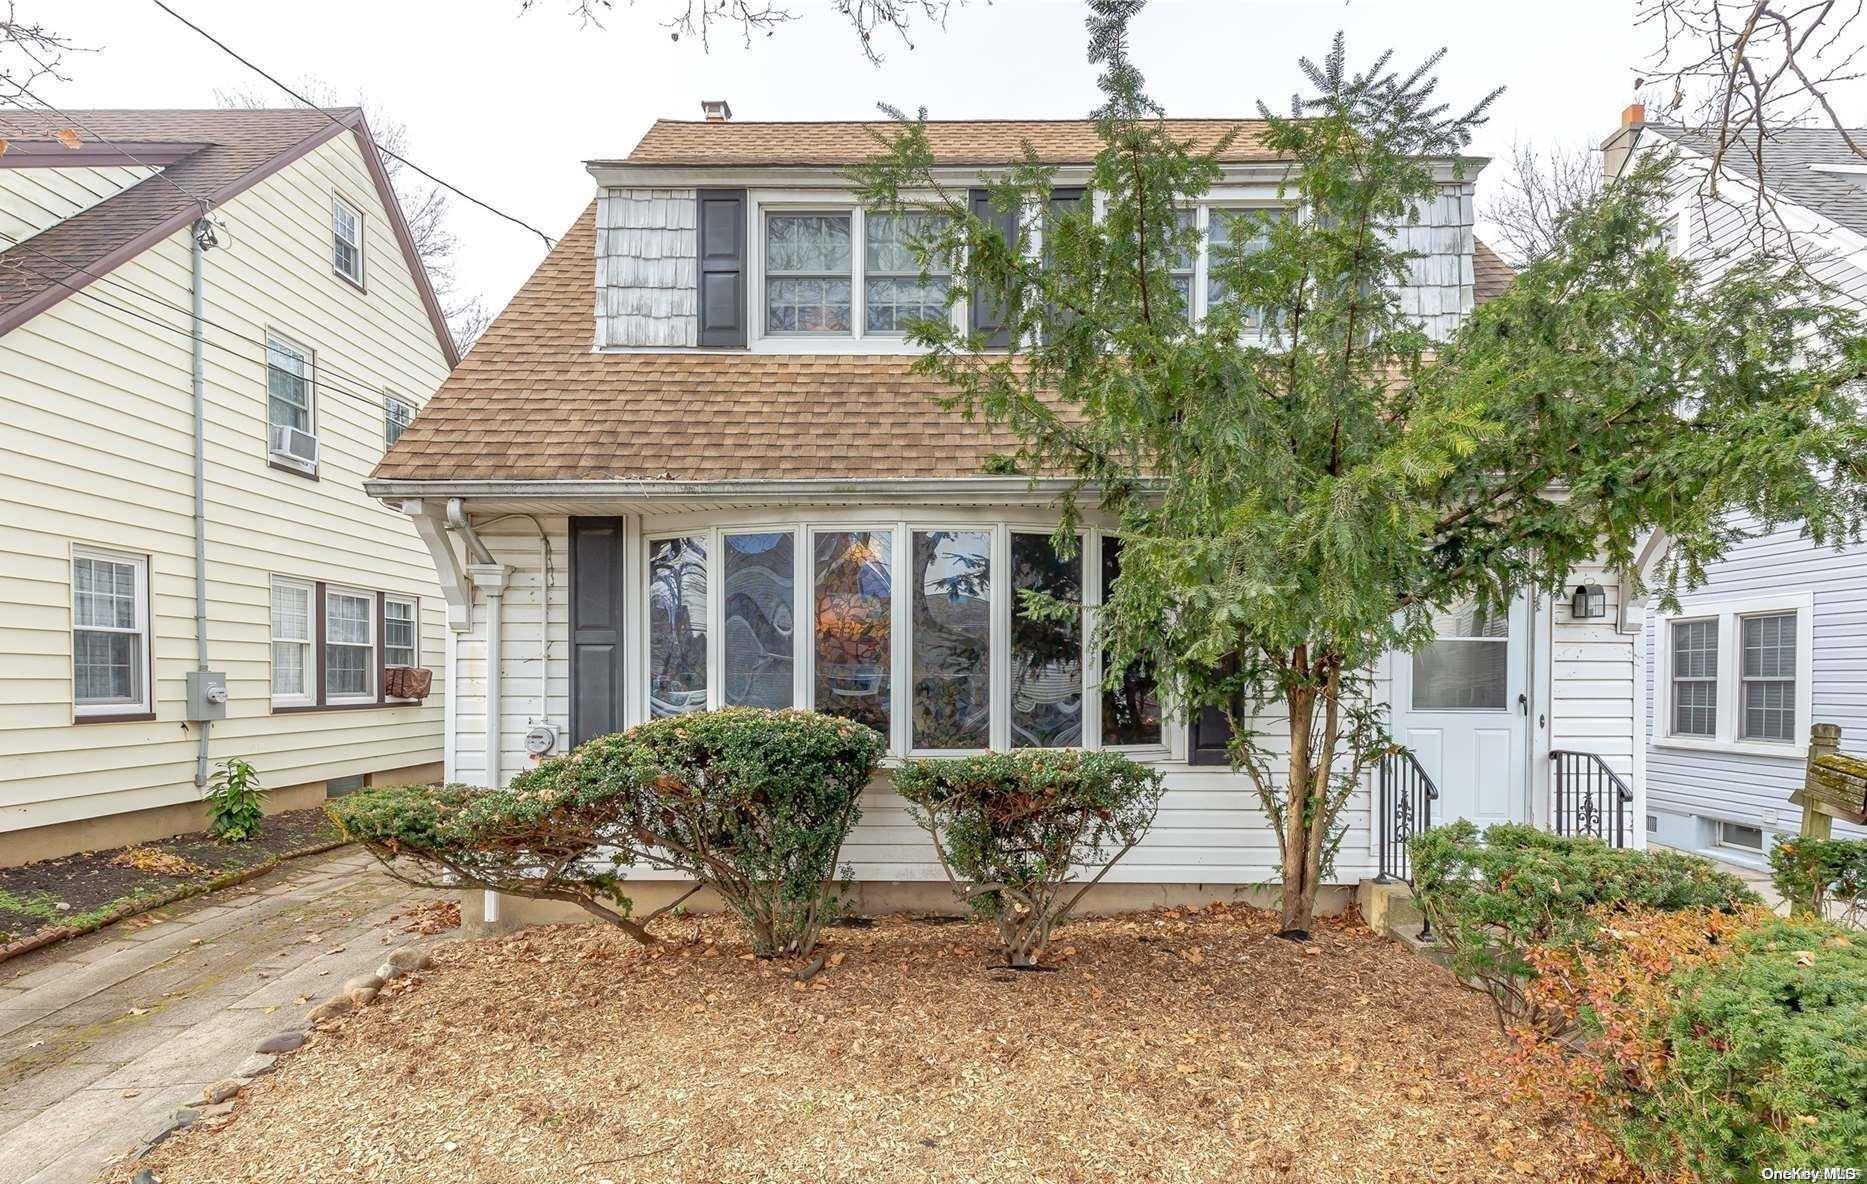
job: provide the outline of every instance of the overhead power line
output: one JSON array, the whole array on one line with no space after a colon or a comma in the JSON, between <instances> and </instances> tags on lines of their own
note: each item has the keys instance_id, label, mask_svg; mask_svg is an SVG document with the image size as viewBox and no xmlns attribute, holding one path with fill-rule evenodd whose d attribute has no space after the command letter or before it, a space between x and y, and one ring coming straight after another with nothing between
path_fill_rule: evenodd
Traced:
<instances>
[{"instance_id":1,"label":"overhead power line","mask_svg":"<svg viewBox=\"0 0 1867 1184\"><path fill-rule=\"evenodd\" d=\"M322 112L335 123L343 123L324 108L300 93L161 0L151 0L157 7L305 106ZM407 167L421 176L472 204L538 236L550 250L556 241L546 233L520 218L504 211L446 181L404 157L378 144L375 149L382 155Z\"/></svg>"},{"instance_id":2,"label":"overhead power line","mask_svg":"<svg viewBox=\"0 0 1867 1184\"><path fill-rule=\"evenodd\" d=\"M0 261L29 272L66 289L74 296L164 330L175 333L182 339L192 340L192 329L162 320L145 311L106 299L95 292L33 267L15 257ZM311 382L314 395L326 393L344 397L373 414L384 411L384 399L393 397L413 406L413 400L383 390L355 389L342 382L332 381L323 362L313 356ZM203 324L218 329L228 336L263 350L270 345L265 340L249 336L203 318ZM253 361L252 355L208 335L203 335L204 344L246 361ZM138 293L186 316L192 316L192 312L147 293ZM4 234L0 235L15 244L15 249L33 249ZM368 379L360 379L335 371L350 382L370 383ZM51 259L42 252L34 252L45 258Z\"/></svg>"}]
</instances>

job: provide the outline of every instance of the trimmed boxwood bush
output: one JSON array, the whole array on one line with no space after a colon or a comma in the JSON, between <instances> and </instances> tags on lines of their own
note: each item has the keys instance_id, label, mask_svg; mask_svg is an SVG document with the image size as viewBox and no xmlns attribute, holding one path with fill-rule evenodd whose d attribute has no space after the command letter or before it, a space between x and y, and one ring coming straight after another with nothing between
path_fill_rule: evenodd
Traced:
<instances>
[{"instance_id":1,"label":"trimmed boxwood bush","mask_svg":"<svg viewBox=\"0 0 1867 1184\"><path fill-rule=\"evenodd\" d=\"M1085 893L1142 838L1155 817L1162 790L1161 774L1115 752L1026 749L967 757L908 760L895 775L895 785L917 823L930 833L948 878L961 899L997 921L1008 965L1028 968L1039 964L1054 928L1064 922ZM1087 883L1075 884L1074 872L1098 867Z\"/></svg>"},{"instance_id":2,"label":"trimmed boxwood bush","mask_svg":"<svg viewBox=\"0 0 1867 1184\"><path fill-rule=\"evenodd\" d=\"M1841 921L1858 924L1867 912L1867 839L1821 839L1804 836L1779 838L1769 854L1775 888L1797 913L1823 917L1832 910Z\"/></svg>"},{"instance_id":3,"label":"trimmed boxwood bush","mask_svg":"<svg viewBox=\"0 0 1867 1184\"><path fill-rule=\"evenodd\" d=\"M1522 983L1536 972L1525 954L1533 948L1585 949L1600 939L1602 911L1641 909L1669 911L1703 908L1731 911L1759 901L1740 881L1699 858L1668 851L1612 848L1594 837L1565 838L1518 824L1496 825L1481 834L1470 821L1462 820L1416 834L1410 843L1417 900L1449 952L1454 973L1484 989L1496 1007L1501 1025L1524 1021L1551 1031L1568 1026L1573 1016L1541 1014L1525 996Z\"/></svg>"},{"instance_id":4,"label":"trimmed boxwood bush","mask_svg":"<svg viewBox=\"0 0 1867 1184\"><path fill-rule=\"evenodd\" d=\"M679 872L714 890L744 922L756 953L808 953L829 915L840 847L859 816L858 799L886 748L882 736L858 723L809 711L727 708L662 719L588 741L564 757L547 760L496 791L461 788L371 790L345 797L328 808L342 829L389 861L407 860L425 883L447 878L516 895L571 901L642 940L651 940L623 893L623 869L640 866Z\"/></svg>"},{"instance_id":5,"label":"trimmed boxwood bush","mask_svg":"<svg viewBox=\"0 0 1867 1184\"><path fill-rule=\"evenodd\" d=\"M1817 922L1773 920L1739 935L1730 954L1672 976L1673 1003L1656 1028L1666 1053L1666 1070L1630 1101L1622 1136L1635 1160L1711 1181L1749 1180L1761 1169L1867 1168L1867 944L1839 927Z\"/></svg>"}]
</instances>

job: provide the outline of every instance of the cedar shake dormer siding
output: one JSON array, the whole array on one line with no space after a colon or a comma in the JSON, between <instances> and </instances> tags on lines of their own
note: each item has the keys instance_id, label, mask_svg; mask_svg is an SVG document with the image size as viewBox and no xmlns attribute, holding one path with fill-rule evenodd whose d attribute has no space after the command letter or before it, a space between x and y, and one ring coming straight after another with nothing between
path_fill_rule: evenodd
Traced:
<instances>
[{"instance_id":1,"label":"cedar shake dormer siding","mask_svg":"<svg viewBox=\"0 0 1867 1184\"><path fill-rule=\"evenodd\" d=\"M696 190L691 188L611 188L601 192L597 204L596 347L691 347L697 344L696 291L697 279Z\"/></svg>"}]
</instances>

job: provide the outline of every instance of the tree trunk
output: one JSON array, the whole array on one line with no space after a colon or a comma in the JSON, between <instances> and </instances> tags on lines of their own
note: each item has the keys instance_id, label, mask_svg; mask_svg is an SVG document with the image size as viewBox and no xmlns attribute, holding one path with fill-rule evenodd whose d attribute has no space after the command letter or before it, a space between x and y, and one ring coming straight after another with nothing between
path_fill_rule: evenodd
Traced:
<instances>
[{"instance_id":1,"label":"tree trunk","mask_svg":"<svg viewBox=\"0 0 1867 1184\"><path fill-rule=\"evenodd\" d=\"M1287 691L1290 730L1286 800L1282 842L1282 936L1295 940L1307 937L1314 906L1315 887L1310 873L1308 819L1313 782L1310 753L1315 693L1305 677Z\"/></svg>"}]
</instances>

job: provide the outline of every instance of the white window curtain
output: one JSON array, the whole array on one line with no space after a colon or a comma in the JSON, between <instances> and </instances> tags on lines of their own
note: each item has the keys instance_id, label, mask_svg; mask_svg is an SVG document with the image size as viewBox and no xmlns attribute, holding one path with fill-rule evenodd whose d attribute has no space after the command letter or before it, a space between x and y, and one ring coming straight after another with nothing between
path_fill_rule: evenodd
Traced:
<instances>
[{"instance_id":1,"label":"white window curtain","mask_svg":"<svg viewBox=\"0 0 1867 1184\"><path fill-rule=\"evenodd\" d=\"M374 596L367 594L327 589L325 599L325 666L326 696L328 701L371 699L375 694Z\"/></svg>"},{"instance_id":2,"label":"white window curtain","mask_svg":"<svg viewBox=\"0 0 1867 1184\"><path fill-rule=\"evenodd\" d=\"M272 588L271 625L272 658L271 693L275 700L304 702L312 698L315 688L310 681L310 674L314 667L311 660L314 589L310 584L275 579Z\"/></svg>"}]
</instances>

